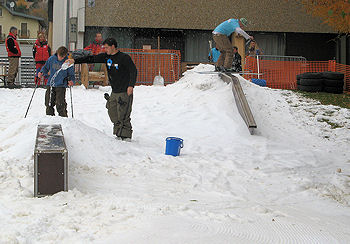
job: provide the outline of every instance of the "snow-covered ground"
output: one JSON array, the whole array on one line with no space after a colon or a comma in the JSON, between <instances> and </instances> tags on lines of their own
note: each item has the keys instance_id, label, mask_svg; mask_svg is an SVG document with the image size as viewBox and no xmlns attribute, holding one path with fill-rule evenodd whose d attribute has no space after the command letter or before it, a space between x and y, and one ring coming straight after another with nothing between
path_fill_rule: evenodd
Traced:
<instances>
[{"instance_id":1,"label":"snow-covered ground","mask_svg":"<svg viewBox=\"0 0 350 244\"><path fill-rule=\"evenodd\" d=\"M107 115L103 93L111 91L108 87L86 90L82 87L73 87L74 118L46 117L43 103L44 89L37 89L27 119L23 118L34 89L0 90L0 243L240 243L350 243L350 110L332 106L323 106L314 101L300 97L292 92L259 87L240 78L241 83L258 126L255 135L251 136L236 108L230 85L222 82L217 74L199 74L195 72L214 69L209 65L199 65L175 84L164 87L138 86L135 90L132 118L134 133L132 142L117 141L112 134L112 124ZM42 198L33 198L33 156L37 124L62 124L69 155L69 191ZM184 138L184 146L179 157L164 156L165 140L169 135ZM333 129L330 122L338 124L339 128ZM70 101L68 89L66 101Z\"/></svg>"}]
</instances>

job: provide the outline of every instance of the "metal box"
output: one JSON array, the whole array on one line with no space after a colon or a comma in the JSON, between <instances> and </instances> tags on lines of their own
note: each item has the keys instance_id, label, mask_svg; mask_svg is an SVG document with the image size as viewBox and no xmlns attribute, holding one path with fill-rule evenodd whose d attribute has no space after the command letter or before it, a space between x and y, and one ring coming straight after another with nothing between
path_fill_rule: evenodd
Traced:
<instances>
[{"instance_id":1,"label":"metal box","mask_svg":"<svg viewBox=\"0 0 350 244\"><path fill-rule=\"evenodd\" d=\"M34 153L34 197L40 197L54 194L61 191L68 191L68 151L67 151L61 126L60 124L56 124L52 125L38 125L37 132L36 143Z\"/></svg>"}]
</instances>

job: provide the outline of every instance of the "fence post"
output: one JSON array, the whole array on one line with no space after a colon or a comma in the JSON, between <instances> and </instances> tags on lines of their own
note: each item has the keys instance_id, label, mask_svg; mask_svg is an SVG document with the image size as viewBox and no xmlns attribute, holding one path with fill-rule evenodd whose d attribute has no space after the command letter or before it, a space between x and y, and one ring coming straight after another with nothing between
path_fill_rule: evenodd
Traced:
<instances>
[{"instance_id":1,"label":"fence post","mask_svg":"<svg viewBox=\"0 0 350 244\"><path fill-rule=\"evenodd\" d=\"M329 60L328 63L328 67L329 71L331 71L335 72L336 70L336 60Z\"/></svg>"}]
</instances>

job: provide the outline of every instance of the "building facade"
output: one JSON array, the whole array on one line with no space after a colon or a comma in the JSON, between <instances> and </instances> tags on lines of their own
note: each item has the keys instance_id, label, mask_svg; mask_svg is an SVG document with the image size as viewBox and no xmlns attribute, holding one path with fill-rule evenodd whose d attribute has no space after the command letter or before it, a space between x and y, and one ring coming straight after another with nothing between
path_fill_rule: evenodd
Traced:
<instances>
[{"instance_id":1,"label":"building facade","mask_svg":"<svg viewBox=\"0 0 350 244\"><path fill-rule=\"evenodd\" d=\"M170 0L165 0L161 2L154 0L73 0L54 0L54 16L67 16L54 30L62 28L61 32L67 35L60 34L60 43L69 43L70 47L81 48L93 41L96 32L101 32L104 38L112 36L117 39L120 48L134 48L141 49L145 47L157 48L157 41L159 35L161 49L177 49L181 51L182 61L193 62L206 62L209 50L209 42L212 38L211 32L219 24L227 19L244 17L248 19L249 25L245 30L250 34L254 36L265 55L296 56L302 56L309 60L325 60L336 59L340 62L345 63L349 61L349 39L339 39L337 33L319 19L311 16L305 12L301 5L293 1L269 0L237 0L233 1L221 0L206 1ZM68 20L77 16L77 38L72 42L67 39L69 32Z\"/></svg>"},{"instance_id":2,"label":"building facade","mask_svg":"<svg viewBox=\"0 0 350 244\"><path fill-rule=\"evenodd\" d=\"M37 17L28 15L14 11L4 4L0 4L0 25L1 41L4 41L8 34L9 30L12 26L18 28L18 39L36 39L39 31L41 31L42 27L44 23L44 19Z\"/></svg>"}]
</instances>

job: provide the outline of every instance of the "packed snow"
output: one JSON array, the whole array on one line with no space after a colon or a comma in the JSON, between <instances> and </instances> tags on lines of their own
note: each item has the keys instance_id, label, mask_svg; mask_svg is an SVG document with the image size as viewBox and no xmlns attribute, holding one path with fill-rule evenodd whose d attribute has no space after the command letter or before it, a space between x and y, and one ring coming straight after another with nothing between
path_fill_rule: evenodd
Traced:
<instances>
[{"instance_id":1,"label":"packed snow","mask_svg":"<svg viewBox=\"0 0 350 244\"><path fill-rule=\"evenodd\" d=\"M291 91L270 89L257 86L239 76L242 86L258 127L254 136L250 134L236 107L230 84L224 83L217 74L200 74L196 72L213 70L213 66L202 64L189 71L175 84L164 86L137 86L134 90L134 101L132 115L134 134L131 142L116 140L112 133L113 126L108 117L103 94L112 90L109 86L85 90L81 85L72 89L75 118L71 118L70 93L67 89L69 118L45 116L44 89L37 88L27 118L24 115L34 89L0 89L0 243L350 243L350 110L334 106L324 106L315 101L301 97ZM62 124L69 157L69 191L41 198L33 198L34 149L38 124ZM184 139L184 147L178 157L165 155L165 139L171 135Z\"/></svg>"}]
</instances>

